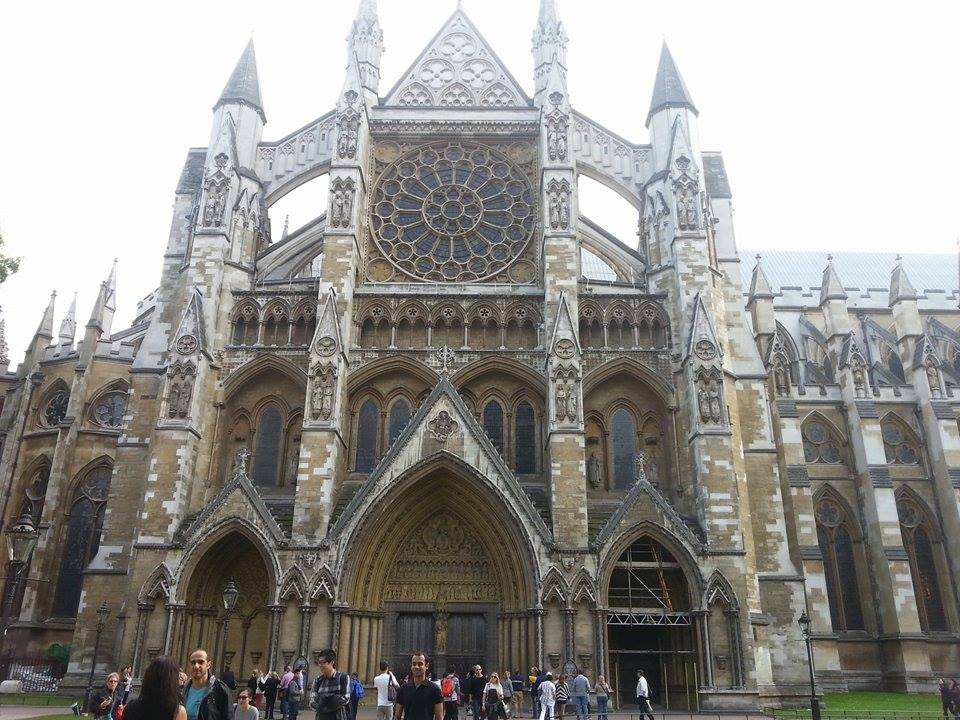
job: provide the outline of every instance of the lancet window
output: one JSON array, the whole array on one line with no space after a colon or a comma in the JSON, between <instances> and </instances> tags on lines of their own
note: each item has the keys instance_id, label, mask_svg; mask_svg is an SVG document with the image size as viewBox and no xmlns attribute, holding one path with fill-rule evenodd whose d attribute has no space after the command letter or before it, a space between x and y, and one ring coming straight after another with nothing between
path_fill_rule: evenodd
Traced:
<instances>
[{"instance_id":1,"label":"lancet window","mask_svg":"<svg viewBox=\"0 0 960 720\"><path fill-rule=\"evenodd\" d=\"M917 499L902 492L897 501L897 509L905 548L907 552L918 610L921 629L926 632L948 630L947 621L942 592L943 585L938 567L942 548L942 543L926 507Z\"/></svg>"},{"instance_id":2,"label":"lancet window","mask_svg":"<svg viewBox=\"0 0 960 720\"><path fill-rule=\"evenodd\" d=\"M855 526L843 504L838 498L826 494L816 505L816 517L818 542L822 555L833 631L865 630L854 549Z\"/></svg>"}]
</instances>

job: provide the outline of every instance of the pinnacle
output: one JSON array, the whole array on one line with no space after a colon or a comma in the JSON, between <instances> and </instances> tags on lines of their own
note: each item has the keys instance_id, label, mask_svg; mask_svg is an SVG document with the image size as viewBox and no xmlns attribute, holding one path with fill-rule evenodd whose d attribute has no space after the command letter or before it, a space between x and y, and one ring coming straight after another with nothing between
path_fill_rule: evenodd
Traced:
<instances>
[{"instance_id":1,"label":"pinnacle","mask_svg":"<svg viewBox=\"0 0 960 720\"><path fill-rule=\"evenodd\" d=\"M38 336L44 336L49 338L53 338L53 325L55 301L57 292L53 291L50 296L47 308L45 310L36 334Z\"/></svg>"},{"instance_id":2,"label":"pinnacle","mask_svg":"<svg viewBox=\"0 0 960 720\"><path fill-rule=\"evenodd\" d=\"M665 41L662 47L650 108L648 113L647 124L654 114L662 109L686 107L699 114Z\"/></svg>"},{"instance_id":3,"label":"pinnacle","mask_svg":"<svg viewBox=\"0 0 960 720\"><path fill-rule=\"evenodd\" d=\"M261 96L253 41L251 37L236 65L215 106L214 110L225 104L236 103L249 106L256 110L266 123Z\"/></svg>"},{"instance_id":4,"label":"pinnacle","mask_svg":"<svg viewBox=\"0 0 960 720\"><path fill-rule=\"evenodd\" d=\"M749 294L749 299L770 298L774 297L770 282L762 265L761 256L757 254L756 259L756 264L752 275Z\"/></svg>"},{"instance_id":5,"label":"pinnacle","mask_svg":"<svg viewBox=\"0 0 960 720\"><path fill-rule=\"evenodd\" d=\"M907 274L903 266L902 256L897 255L897 262L891 273L891 279L888 302L890 307L903 300L916 300L918 295Z\"/></svg>"},{"instance_id":6,"label":"pinnacle","mask_svg":"<svg viewBox=\"0 0 960 720\"><path fill-rule=\"evenodd\" d=\"M77 294L75 291L73 298L68 310L61 323L59 334L59 338L62 344L67 345L72 344L75 337L76 329L76 308Z\"/></svg>"},{"instance_id":7,"label":"pinnacle","mask_svg":"<svg viewBox=\"0 0 960 720\"><path fill-rule=\"evenodd\" d=\"M832 255L828 255L828 262L823 274L821 285L820 303L823 304L826 300L837 299L847 299L847 295L840 279L834 266Z\"/></svg>"}]
</instances>

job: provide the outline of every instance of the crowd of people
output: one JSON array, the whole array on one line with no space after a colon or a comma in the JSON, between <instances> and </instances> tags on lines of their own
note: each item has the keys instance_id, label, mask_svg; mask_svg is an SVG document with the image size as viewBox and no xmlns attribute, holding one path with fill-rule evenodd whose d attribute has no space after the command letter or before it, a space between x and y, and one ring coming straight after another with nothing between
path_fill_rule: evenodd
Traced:
<instances>
[{"instance_id":1,"label":"crowd of people","mask_svg":"<svg viewBox=\"0 0 960 720\"><path fill-rule=\"evenodd\" d=\"M302 665L284 667L283 673L253 671L245 684L239 684L229 667L218 678L213 675L207 651L198 648L190 656L186 673L169 656L156 657L145 670L138 696L130 701L133 678L132 668L108 675L103 688L89 696L86 711L98 720L297 720L305 694L317 720L355 720L365 687L356 672L348 674L337 669L335 651L328 649L318 654L318 672L309 688ZM539 720L588 719L608 720L609 699L614 691L601 675L592 683L583 672L556 675L533 666L525 676L518 670L485 673L479 664L461 676L453 666L442 673L432 673L426 654L415 653L401 682L386 662L380 662L380 672L374 679L377 720L460 720L513 720L527 713ZM647 681L639 671L636 694L641 713L651 714Z\"/></svg>"},{"instance_id":2,"label":"crowd of people","mask_svg":"<svg viewBox=\"0 0 960 720\"><path fill-rule=\"evenodd\" d=\"M960 720L960 682L953 680L949 682L941 677L938 683L939 693L942 705L943 715L945 719L952 715L956 720Z\"/></svg>"}]
</instances>

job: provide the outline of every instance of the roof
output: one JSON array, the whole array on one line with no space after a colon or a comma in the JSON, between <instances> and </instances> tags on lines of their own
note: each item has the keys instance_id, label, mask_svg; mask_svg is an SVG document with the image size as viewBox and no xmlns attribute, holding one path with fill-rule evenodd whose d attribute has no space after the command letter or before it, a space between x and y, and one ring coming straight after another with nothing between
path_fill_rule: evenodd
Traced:
<instances>
[{"instance_id":1,"label":"roof","mask_svg":"<svg viewBox=\"0 0 960 720\"><path fill-rule=\"evenodd\" d=\"M184 194L196 192L202 184L206 154L206 148L192 148L189 151L179 179L176 191L177 194Z\"/></svg>"},{"instance_id":2,"label":"roof","mask_svg":"<svg viewBox=\"0 0 960 720\"><path fill-rule=\"evenodd\" d=\"M744 249L739 252L741 276L745 288L749 287L757 253L761 255L763 266L772 288L776 292L785 288L819 289L827 262L828 251L804 251L752 250ZM881 290L885 293L889 290L891 274L897 263L897 253L857 252L832 252L834 269L846 290ZM917 291L938 291L950 293L958 289L958 256L951 253L907 253L901 255L903 267Z\"/></svg>"},{"instance_id":3,"label":"roof","mask_svg":"<svg viewBox=\"0 0 960 720\"><path fill-rule=\"evenodd\" d=\"M219 98L214 109L224 104L235 102L248 105L257 110L261 117L265 120L259 84L253 40L251 39L245 48Z\"/></svg>"},{"instance_id":4,"label":"roof","mask_svg":"<svg viewBox=\"0 0 960 720\"><path fill-rule=\"evenodd\" d=\"M686 107L690 109L696 114L697 110L665 41L662 48L649 111L647 118L648 123L652 115L665 108L675 108Z\"/></svg>"},{"instance_id":5,"label":"roof","mask_svg":"<svg viewBox=\"0 0 960 720\"><path fill-rule=\"evenodd\" d=\"M704 170L705 188L707 195L712 198L732 198L732 194L722 155L718 152L702 152L702 158Z\"/></svg>"}]
</instances>

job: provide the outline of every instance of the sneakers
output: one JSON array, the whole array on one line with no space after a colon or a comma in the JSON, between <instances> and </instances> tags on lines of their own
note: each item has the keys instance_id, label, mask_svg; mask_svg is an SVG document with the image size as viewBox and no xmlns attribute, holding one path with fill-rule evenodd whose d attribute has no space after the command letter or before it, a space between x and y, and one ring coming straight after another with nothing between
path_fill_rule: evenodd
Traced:
<instances>
[{"instance_id":1,"label":"sneakers","mask_svg":"<svg viewBox=\"0 0 960 720\"><path fill-rule=\"evenodd\" d=\"M71 712L72 710L73 715L79 717L81 713L80 712L80 706L79 702L75 702L70 706Z\"/></svg>"}]
</instances>

